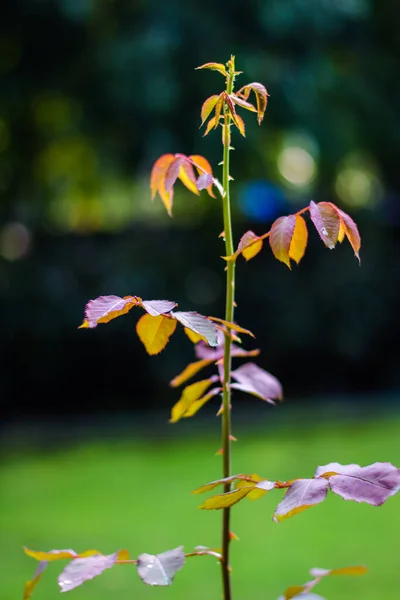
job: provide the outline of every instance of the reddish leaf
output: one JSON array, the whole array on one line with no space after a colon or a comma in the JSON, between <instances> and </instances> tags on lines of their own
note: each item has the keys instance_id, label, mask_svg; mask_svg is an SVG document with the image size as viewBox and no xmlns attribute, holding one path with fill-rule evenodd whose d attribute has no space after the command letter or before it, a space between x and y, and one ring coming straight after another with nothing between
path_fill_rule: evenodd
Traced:
<instances>
[{"instance_id":1,"label":"reddish leaf","mask_svg":"<svg viewBox=\"0 0 400 600\"><path fill-rule=\"evenodd\" d=\"M268 94L266 88L260 83L255 82L242 87L237 93L237 96L242 97L246 101L247 101L251 91L253 91L256 97L257 110L258 116L258 124L260 125L264 117L264 115L267 105Z\"/></svg>"},{"instance_id":2,"label":"reddish leaf","mask_svg":"<svg viewBox=\"0 0 400 600\"><path fill-rule=\"evenodd\" d=\"M276 509L273 518L277 523L292 516L323 501L327 495L328 487L328 481L324 479L300 479L294 481L290 486L285 495L283 500L279 504Z\"/></svg>"},{"instance_id":3,"label":"reddish leaf","mask_svg":"<svg viewBox=\"0 0 400 600\"><path fill-rule=\"evenodd\" d=\"M46 561L41 561L38 566L35 572L32 580L26 582L24 588L23 600L29 600L32 594L34 589L38 583L43 573L47 566L48 562Z\"/></svg>"},{"instance_id":4,"label":"reddish leaf","mask_svg":"<svg viewBox=\"0 0 400 600\"><path fill-rule=\"evenodd\" d=\"M118 296L111 295L109 296L102 296L88 302L85 308L85 319L80 328L94 328L101 323L107 323L113 319L129 312L133 306L141 305L141 299L133 296L127 296L123 298Z\"/></svg>"},{"instance_id":5,"label":"reddish leaf","mask_svg":"<svg viewBox=\"0 0 400 600\"><path fill-rule=\"evenodd\" d=\"M141 304L144 309L152 316L158 316L162 314L167 314L177 306L175 302L167 300L150 300L148 301L142 301Z\"/></svg>"},{"instance_id":6,"label":"reddish leaf","mask_svg":"<svg viewBox=\"0 0 400 600\"><path fill-rule=\"evenodd\" d=\"M162 351L165 347L176 328L176 322L174 319L161 315L152 317L150 314L144 314L139 320L136 327L137 334L144 345L148 354L155 355Z\"/></svg>"},{"instance_id":7,"label":"reddish leaf","mask_svg":"<svg viewBox=\"0 0 400 600\"><path fill-rule=\"evenodd\" d=\"M177 320L185 327L193 331L198 334L207 341L210 346L217 346L217 330L215 325L206 317L196 312L189 311L189 312L179 312L171 312L172 317Z\"/></svg>"},{"instance_id":8,"label":"reddish leaf","mask_svg":"<svg viewBox=\"0 0 400 600\"><path fill-rule=\"evenodd\" d=\"M338 241L341 221L340 220L338 209L333 204L326 202L321 202L316 205L312 200L310 203L310 217L320 237L324 243L329 249L333 249Z\"/></svg>"},{"instance_id":9,"label":"reddish leaf","mask_svg":"<svg viewBox=\"0 0 400 600\"><path fill-rule=\"evenodd\" d=\"M203 125L215 107L216 104L219 98L219 95L214 95L205 100L205 101L202 106L201 111L201 117L202 121L201 125Z\"/></svg>"},{"instance_id":10,"label":"reddish leaf","mask_svg":"<svg viewBox=\"0 0 400 600\"><path fill-rule=\"evenodd\" d=\"M183 567L185 560L185 556L183 552L183 546L167 551L157 555L152 555L144 553L139 556L137 562L137 569L139 576L145 584L155 586L168 586L172 584L176 572Z\"/></svg>"},{"instance_id":11,"label":"reddish leaf","mask_svg":"<svg viewBox=\"0 0 400 600\"><path fill-rule=\"evenodd\" d=\"M235 94L231 94L231 97L234 103L241 107L253 112L257 112L257 109L250 103L245 101L244 99L240 97Z\"/></svg>"},{"instance_id":12,"label":"reddish leaf","mask_svg":"<svg viewBox=\"0 0 400 600\"><path fill-rule=\"evenodd\" d=\"M217 71L221 73L223 75L227 77L229 73L227 73L224 65L220 63L218 63L210 62L196 68L196 70L204 69L208 69Z\"/></svg>"},{"instance_id":13,"label":"reddish leaf","mask_svg":"<svg viewBox=\"0 0 400 600\"><path fill-rule=\"evenodd\" d=\"M361 246L361 241L359 233L357 226L350 216L339 209L338 208L338 212L341 220L341 226L344 233L348 239L353 249L354 253L360 263L359 251ZM340 242L340 236L339 239Z\"/></svg>"},{"instance_id":14,"label":"reddish leaf","mask_svg":"<svg viewBox=\"0 0 400 600\"><path fill-rule=\"evenodd\" d=\"M232 372L232 376L238 383L231 384L231 388L237 389L254 395L270 403L274 404L273 400L276 399L281 400L283 394L281 385L275 377L253 363L247 363Z\"/></svg>"},{"instance_id":15,"label":"reddish leaf","mask_svg":"<svg viewBox=\"0 0 400 600\"><path fill-rule=\"evenodd\" d=\"M318 467L316 471L316 477L322 477L324 473L335 472L339 474L329 477L329 484L332 491L346 500L354 500L358 502L365 502L374 506L380 506L391 496L400 491L400 470L388 462L384 463L378 462L362 468L358 464L342 465L338 463L331 463L322 467Z\"/></svg>"},{"instance_id":16,"label":"reddish leaf","mask_svg":"<svg viewBox=\"0 0 400 600\"><path fill-rule=\"evenodd\" d=\"M177 387L188 380L205 367L213 363L213 359L208 359L204 360L201 360L188 364L182 372L173 379L170 383L170 387Z\"/></svg>"},{"instance_id":17,"label":"reddish leaf","mask_svg":"<svg viewBox=\"0 0 400 600\"><path fill-rule=\"evenodd\" d=\"M241 238L237 250L232 257L226 257L227 260L234 259L241 252L246 261L250 260L260 252L263 246L263 241L255 234L251 231L247 231Z\"/></svg>"},{"instance_id":18,"label":"reddish leaf","mask_svg":"<svg viewBox=\"0 0 400 600\"><path fill-rule=\"evenodd\" d=\"M121 550L110 555L97 555L86 558L79 558L71 561L58 578L58 582L62 592L69 591L79 586L88 580L92 579L113 566L120 557Z\"/></svg>"},{"instance_id":19,"label":"reddish leaf","mask_svg":"<svg viewBox=\"0 0 400 600\"><path fill-rule=\"evenodd\" d=\"M222 110L224 105L225 94L223 93L222 93L219 98L217 104L216 102L215 111L215 120L214 128L215 130L218 126L220 121L221 115Z\"/></svg>"},{"instance_id":20,"label":"reddish leaf","mask_svg":"<svg viewBox=\"0 0 400 600\"><path fill-rule=\"evenodd\" d=\"M171 413L170 423L176 423L182 418L194 402L203 396L204 392L208 389L215 379L213 377L196 382L185 387L179 400L173 407Z\"/></svg>"},{"instance_id":21,"label":"reddish leaf","mask_svg":"<svg viewBox=\"0 0 400 600\"><path fill-rule=\"evenodd\" d=\"M177 179L180 172L181 167L184 157L175 155L174 159L169 166L166 172L164 182L165 189L168 194L170 192Z\"/></svg>"},{"instance_id":22,"label":"reddish leaf","mask_svg":"<svg viewBox=\"0 0 400 600\"><path fill-rule=\"evenodd\" d=\"M273 224L270 231L269 242L275 258L284 263L291 269L289 254L296 224L296 215L291 215L289 216L284 216L277 219Z\"/></svg>"},{"instance_id":23,"label":"reddish leaf","mask_svg":"<svg viewBox=\"0 0 400 600\"><path fill-rule=\"evenodd\" d=\"M298 215L295 215L296 221L289 250L289 257L294 260L298 264L302 258L304 254L307 245L308 237L308 233L306 223L302 216Z\"/></svg>"},{"instance_id":24,"label":"reddish leaf","mask_svg":"<svg viewBox=\"0 0 400 600\"><path fill-rule=\"evenodd\" d=\"M200 175L208 173L208 174L213 175L211 166L207 159L200 155L192 155L188 157L188 158L196 168L199 174ZM212 189L212 185L211 183L207 189L208 194L215 199Z\"/></svg>"},{"instance_id":25,"label":"reddish leaf","mask_svg":"<svg viewBox=\"0 0 400 600\"><path fill-rule=\"evenodd\" d=\"M235 124L243 137L246 137L245 132L245 125L243 119L239 116L241 115L236 114L235 119Z\"/></svg>"}]
</instances>

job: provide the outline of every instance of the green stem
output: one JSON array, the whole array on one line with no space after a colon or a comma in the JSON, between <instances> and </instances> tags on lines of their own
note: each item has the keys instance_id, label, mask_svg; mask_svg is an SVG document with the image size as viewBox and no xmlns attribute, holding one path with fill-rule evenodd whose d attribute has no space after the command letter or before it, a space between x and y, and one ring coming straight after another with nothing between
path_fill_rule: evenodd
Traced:
<instances>
[{"instance_id":1,"label":"green stem","mask_svg":"<svg viewBox=\"0 0 400 600\"><path fill-rule=\"evenodd\" d=\"M223 478L231 476L231 393L230 389L231 369L231 336L226 334L224 349L224 369L222 425L223 471ZM230 136L230 124L231 116L225 107L223 130L224 149L223 154L223 171L222 182L225 194L223 198L223 210L225 245L226 256L232 255L234 251L232 230L229 182ZM222 544L222 558L221 563L224 594L224 600L232 600L231 591L229 557L230 535L230 507L223 509ZM227 261L225 320L232 322L234 315L235 269L235 261ZM233 89L234 75L234 59L232 56L229 66L229 75L227 81L227 93L231 94ZM230 484L226 484L223 492L230 492Z\"/></svg>"}]
</instances>

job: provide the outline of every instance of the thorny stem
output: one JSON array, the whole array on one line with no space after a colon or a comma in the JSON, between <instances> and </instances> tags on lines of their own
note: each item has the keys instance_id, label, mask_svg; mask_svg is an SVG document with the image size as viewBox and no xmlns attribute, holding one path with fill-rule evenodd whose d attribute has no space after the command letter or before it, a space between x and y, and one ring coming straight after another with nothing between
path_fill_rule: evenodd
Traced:
<instances>
[{"instance_id":1,"label":"thorny stem","mask_svg":"<svg viewBox=\"0 0 400 600\"><path fill-rule=\"evenodd\" d=\"M230 390L231 368L231 336L225 335L224 362L222 428L223 468L223 478L230 477L231 473L231 394ZM223 211L225 246L226 255L231 256L234 251L232 233L229 180L230 126L231 119L229 111L225 108L223 128L223 170L222 183L225 194L222 200L223 204ZM221 562L224 596L224 600L231 600L231 590L229 556L230 534L230 508L223 508L222 545L222 558ZM226 293L225 320L232 322L234 314L235 268L235 261L227 262L226 277ZM232 94L235 74L234 56L228 63L228 73L226 90L227 94ZM230 492L230 482L224 485L224 492Z\"/></svg>"}]
</instances>

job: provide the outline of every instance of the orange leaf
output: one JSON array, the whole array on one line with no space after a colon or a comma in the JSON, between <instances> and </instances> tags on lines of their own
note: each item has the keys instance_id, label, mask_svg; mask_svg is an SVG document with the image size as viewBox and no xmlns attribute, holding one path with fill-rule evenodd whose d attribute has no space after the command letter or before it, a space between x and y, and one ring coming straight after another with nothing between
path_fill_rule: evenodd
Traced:
<instances>
[{"instance_id":1,"label":"orange leaf","mask_svg":"<svg viewBox=\"0 0 400 600\"><path fill-rule=\"evenodd\" d=\"M156 316L152 316L149 314L145 314L138 320L136 328L137 333L144 346L149 355L155 355L162 351L165 347L176 328L176 320L162 315Z\"/></svg>"},{"instance_id":2,"label":"orange leaf","mask_svg":"<svg viewBox=\"0 0 400 600\"><path fill-rule=\"evenodd\" d=\"M217 63L211 62L202 65L196 68L195 70L206 69L215 70L219 72L223 75L227 77L229 73L227 73L224 65L220 63Z\"/></svg>"},{"instance_id":3,"label":"orange leaf","mask_svg":"<svg viewBox=\"0 0 400 600\"><path fill-rule=\"evenodd\" d=\"M337 209L339 214L340 219L339 242L342 228L345 234L349 241L353 249L354 253L360 263L359 251L361 246L361 240L357 226L353 220L345 213L339 209Z\"/></svg>"},{"instance_id":4,"label":"orange leaf","mask_svg":"<svg viewBox=\"0 0 400 600\"><path fill-rule=\"evenodd\" d=\"M295 225L289 249L289 257L294 260L298 264L304 255L305 250L307 245L308 237L308 233L306 223L304 219L300 215L296 215L296 220Z\"/></svg>"},{"instance_id":5,"label":"orange leaf","mask_svg":"<svg viewBox=\"0 0 400 600\"><path fill-rule=\"evenodd\" d=\"M206 99L202 106L201 111L201 117L202 121L201 125L205 124L204 123L207 119L214 108L219 98L219 95L214 95Z\"/></svg>"},{"instance_id":6,"label":"orange leaf","mask_svg":"<svg viewBox=\"0 0 400 600\"><path fill-rule=\"evenodd\" d=\"M216 117L212 117L208 122L204 133L203 136L204 137L214 128L215 130L216 124Z\"/></svg>"},{"instance_id":7,"label":"orange leaf","mask_svg":"<svg viewBox=\"0 0 400 600\"><path fill-rule=\"evenodd\" d=\"M291 269L289 253L296 223L296 217L293 215L278 218L273 224L270 231L269 242L275 258L284 263Z\"/></svg>"},{"instance_id":8,"label":"orange leaf","mask_svg":"<svg viewBox=\"0 0 400 600\"><path fill-rule=\"evenodd\" d=\"M235 124L239 130L239 131L243 137L246 137L245 132L245 125L243 119L237 114L236 113Z\"/></svg>"},{"instance_id":9,"label":"orange leaf","mask_svg":"<svg viewBox=\"0 0 400 600\"><path fill-rule=\"evenodd\" d=\"M209 387L213 381L213 377L205 380L198 381L188 386L184 389L180 398L177 403L173 407L171 413L170 423L175 423L181 419L193 403L200 398Z\"/></svg>"},{"instance_id":10,"label":"orange leaf","mask_svg":"<svg viewBox=\"0 0 400 600\"><path fill-rule=\"evenodd\" d=\"M170 387L178 387L192 377L201 370L205 367L214 362L213 359L204 359L188 364L185 369L170 382Z\"/></svg>"},{"instance_id":11,"label":"orange leaf","mask_svg":"<svg viewBox=\"0 0 400 600\"><path fill-rule=\"evenodd\" d=\"M237 96L242 97L246 102L252 90L256 97L257 110L258 116L258 124L260 125L264 117L264 115L267 105L268 94L266 89L261 83L254 82L242 87L237 93Z\"/></svg>"},{"instance_id":12,"label":"orange leaf","mask_svg":"<svg viewBox=\"0 0 400 600\"><path fill-rule=\"evenodd\" d=\"M242 98L241 98L235 94L231 94L231 97L234 102L239 106L253 112L257 112L257 109L251 103L247 102Z\"/></svg>"},{"instance_id":13,"label":"orange leaf","mask_svg":"<svg viewBox=\"0 0 400 600\"><path fill-rule=\"evenodd\" d=\"M154 164L152 169L150 182L152 197L153 200L157 192L158 192L165 207L169 215L172 216L172 210L173 192L172 188L169 192L166 191L164 182L167 171L171 163L175 160L175 156L172 154L165 154L158 159Z\"/></svg>"}]
</instances>

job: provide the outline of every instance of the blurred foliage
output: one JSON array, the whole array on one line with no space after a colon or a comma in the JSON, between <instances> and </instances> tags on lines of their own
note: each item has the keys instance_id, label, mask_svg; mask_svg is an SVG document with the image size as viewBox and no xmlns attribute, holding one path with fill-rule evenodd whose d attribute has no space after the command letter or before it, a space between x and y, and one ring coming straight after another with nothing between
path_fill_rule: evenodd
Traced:
<instances>
[{"instance_id":1,"label":"blurred foliage","mask_svg":"<svg viewBox=\"0 0 400 600\"><path fill-rule=\"evenodd\" d=\"M218 201L193 197L182 189L177 195L174 221L168 220L159 202L150 203L148 181L152 162L164 152L204 153L216 167L221 153L218 133L203 140L198 129L200 104L209 95L220 91L223 81L218 74L194 72L194 67L210 60L225 62L233 52L245 81L262 81L271 93L266 118L260 129L246 114L247 140L234 139L233 164L236 238L249 228L264 233L273 219L312 199L337 201L358 220L363 239L361 271L342 247L330 256L323 248L311 249L300 268L289 273L266 253L245 267L239 265L238 321L257 332L265 367L279 374L291 393L313 393L317 387L330 391L395 387L400 387L397 307L400 290L398 274L400 207L397 149L400 141L399 99L400 17L396 0L273 0L223 1L89 0L3 0L0 27L0 280L3 369L0 385L11 407L30 388L41 389L44 404L56 388L76 389L81 371L98 372L100 363L109 365L98 384L92 379L81 386L82 396L91 389L101 403L116 405L109 392L127 395L133 384L120 365L135 359L138 371L152 373L152 390L140 393L149 397L178 370L188 346L175 345L176 353L151 365L136 345L125 321L107 333L76 332L86 300L100 294L138 294L144 297L166 297L181 302L181 308L221 315L223 284L221 245L216 239L221 228ZM304 367L314 362L318 367L310 382ZM119 355L124 346L130 347L131 358Z\"/></svg>"}]
</instances>

